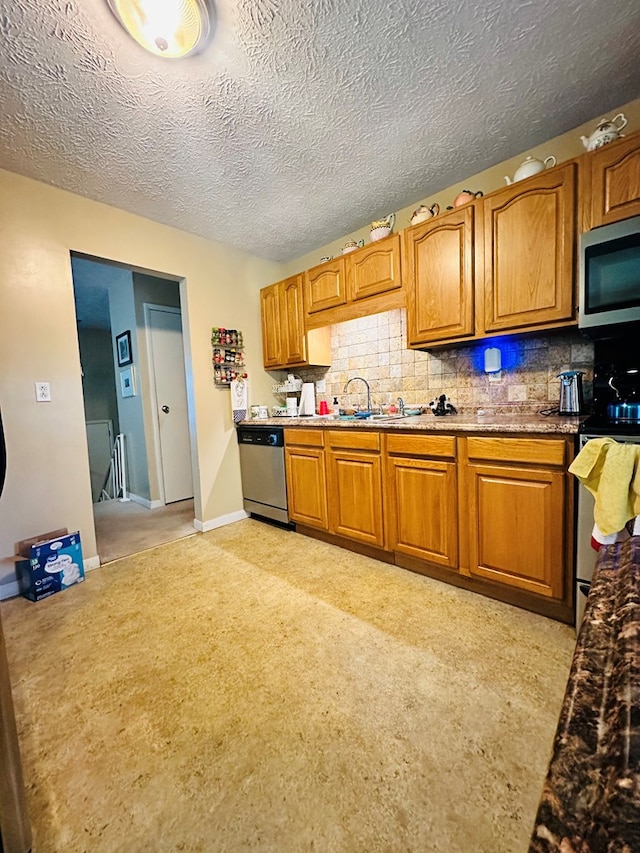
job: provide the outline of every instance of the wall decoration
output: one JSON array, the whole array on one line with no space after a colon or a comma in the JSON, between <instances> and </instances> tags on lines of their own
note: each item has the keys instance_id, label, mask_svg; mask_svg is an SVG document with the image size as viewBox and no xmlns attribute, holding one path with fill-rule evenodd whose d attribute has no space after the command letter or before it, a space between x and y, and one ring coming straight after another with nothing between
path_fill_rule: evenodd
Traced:
<instances>
[{"instance_id":1,"label":"wall decoration","mask_svg":"<svg viewBox=\"0 0 640 853\"><path fill-rule=\"evenodd\" d=\"M123 398L135 396L136 392L135 387L135 382L134 367L132 366L120 372L121 393Z\"/></svg>"},{"instance_id":2,"label":"wall decoration","mask_svg":"<svg viewBox=\"0 0 640 853\"><path fill-rule=\"evenodd\" d=\"M118 366L121 367L132 363L133 359L132 355L131 336L129 329L116 337L116 343L118 362Z\"/></svg>"},{"instance_id":3,"label":"wall decoration","mask_svg":"<svg viewBox=\"0 0 640 853\"><path fill-rule=\"evenodd\" d=\"M247 378L247 373L243 370L244 362L244 349L242 332L238 330L219 327L212 327L211 341L213 352L212 359L214 367L214 383L218 386L230 387L231 382L241 378Z\"/></svg>"}]
</instances>

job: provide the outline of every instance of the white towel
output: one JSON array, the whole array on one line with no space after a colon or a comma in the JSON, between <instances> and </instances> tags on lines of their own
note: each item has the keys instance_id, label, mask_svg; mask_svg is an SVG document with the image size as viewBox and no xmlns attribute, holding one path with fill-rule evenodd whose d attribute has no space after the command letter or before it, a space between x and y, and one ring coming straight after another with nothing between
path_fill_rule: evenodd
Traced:
<instances>
[{"instance_id":1,"label":"white towel","mask_svg":"<svg viewBox=\"0 0 640 853\"><path fill-rule=\"evenodd\" d=\"M242 378L231 381L230 387L231 393L231 404L234 423L238 423L246 419L248 407L248 384L247 380Z\"/></svg>"}]
</instances>

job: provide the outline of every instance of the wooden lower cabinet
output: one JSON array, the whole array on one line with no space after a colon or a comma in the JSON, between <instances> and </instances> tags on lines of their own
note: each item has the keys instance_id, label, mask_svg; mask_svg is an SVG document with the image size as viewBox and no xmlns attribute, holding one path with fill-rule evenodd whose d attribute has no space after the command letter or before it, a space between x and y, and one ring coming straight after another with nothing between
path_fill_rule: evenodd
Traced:
<instances>
[{"instance_id":1,"label":"wooden lower cabinet","mask_svg":"<svg viewBox=\"0 0 640 853\"><path fill-rule=\"evenodd\" d=\"M470 558L469 568L471 576L482 577L540 595L560 599L564 593L564 476L562 472L533 468L521 468L502 465L471 464L468 469Z\"/></svg>"},{"instance_id":2,"label":"wooden lower cabinet","mask_svg":"<svg viewBox=\"0 0 640 853\"><path fill-rule=\"evenodd\" d=\"M458 568L458 511L456 457L456 438L448 436L387 435L386 440L386 495L388 543L391 550L453 569Z\"/></svg>"},{"instance_id":3,"label":"wooden lower cabinet","mask_svg":"<svg viewBox=\"0 0 640 853\"><path fill-rule=\"evenodd\" d=\"M358 431L352 429L327 431L327 462L329 493L329 530L334 534L383 549L385 543L384 534L382 488L382 462L380 450L380 433L371 431Z\"/></svg>"},{"instance_id":4,"label":"wooden lower cabinet","mask_svg":"<svg viewBox=\"0 0 640 853\"><path fill-rule=\"evenodd\" d=\"M316 429L285 429L285 461L289 516L292 521L322 530L328 530L327 498L327 487L325 467L324 431Z\"/></svg>"},{"instance_id":5,"label":"wooden lower cabinet","mask_svg":"<svg viewBox=\"0 0 640 853\"><path fill-rule=\"evenodd\" d=\"M571 522L572 502L566 469L573 455L571 444L563 438L479 437L466 438L462 494L468 521L468 559L464 568L471 577L484 579L546 599L568 604L571 594L568 570L571 564L572 526Z\"/></svg>"},{"instance_id":6,"label":"wooden lower cabinet","mask_svg":"<svg viewBox=\"0 0 640 853\"><path fill-rule=\"evenodd\" d=\"M569 623L573 622L573 482L566 470L575 455L572 437L466 435L319 428L285 430L287 480L290 519L322 532L327 540L394 562L398 565Z\"/></svg>"}]
</instances>

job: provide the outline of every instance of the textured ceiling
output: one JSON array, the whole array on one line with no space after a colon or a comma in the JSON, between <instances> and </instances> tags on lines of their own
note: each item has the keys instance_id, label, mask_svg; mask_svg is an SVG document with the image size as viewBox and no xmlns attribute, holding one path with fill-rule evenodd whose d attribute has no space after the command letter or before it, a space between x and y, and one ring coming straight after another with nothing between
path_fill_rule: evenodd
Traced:
<instances>
[{"instance_id":1,"label":"textured ceiling","mask_svg":"<svg viewBox=\"0 0 640 853\"><path fill-rule=\"evenodd\" d=\"M148 55L124 33L102 0L0 0L0 166L173 226L275 260L290 259L325 244L371 221L574 127L640 95L640 3L635 0L317 0L218 0L215 36L202 55L173 62Z\"/></svg>"}]
</instances>

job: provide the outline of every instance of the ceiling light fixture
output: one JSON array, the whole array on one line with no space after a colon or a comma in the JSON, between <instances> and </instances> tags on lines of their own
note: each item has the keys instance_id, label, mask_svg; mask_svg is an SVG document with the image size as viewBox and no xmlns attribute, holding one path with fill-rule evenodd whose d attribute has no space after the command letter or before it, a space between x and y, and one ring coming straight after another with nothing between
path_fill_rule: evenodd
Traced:
<instances>
[{"instance_id":1,"label":"ceiling light fixture","mask_svg":"<svg viewBox=\"0 0 640 853\"><path fill-rule=\"evenodd\" d=\"M120 23L137 43L148 51L160 57L176 59L194 53L203 48L211 31L209 6L205 0L107 0L109 6Z\"/></svg>"}]
</instances>

